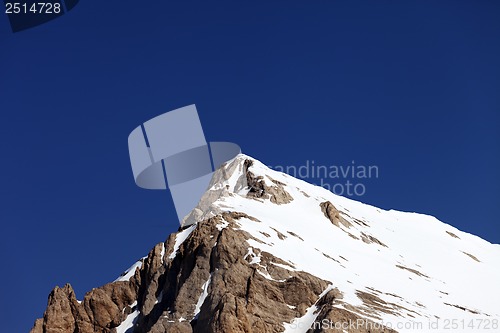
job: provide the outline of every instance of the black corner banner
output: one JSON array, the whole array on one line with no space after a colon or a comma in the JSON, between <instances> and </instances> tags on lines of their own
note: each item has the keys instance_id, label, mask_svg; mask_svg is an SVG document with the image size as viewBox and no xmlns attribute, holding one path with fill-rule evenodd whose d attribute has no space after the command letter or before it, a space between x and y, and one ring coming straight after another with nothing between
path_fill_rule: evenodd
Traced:
<instances>
[{"instance_id":1,"label":"black corner banner","mask_svg":"<svg viewBox=\"0 0 500 333\"><path fill-rule=\"evenodd\" d=\"M48 0L30 1L8 0L4 0L4 13L8 16L10 23L13 32L17 32L37 26L52 20L60 16L64 15L64 13L74 8L78 4L79 0Z\"/></svg>"}]
</instances>

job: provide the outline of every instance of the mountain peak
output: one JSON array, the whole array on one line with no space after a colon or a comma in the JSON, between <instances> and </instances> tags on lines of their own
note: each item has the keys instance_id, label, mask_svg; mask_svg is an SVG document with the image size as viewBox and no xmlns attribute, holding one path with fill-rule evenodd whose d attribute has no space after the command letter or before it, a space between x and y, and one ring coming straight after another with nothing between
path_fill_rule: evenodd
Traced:
<instances>
[{"instance_id":1,"label":"mountain peak","mask_svg":"<svg viewBox=\"0 0 500 333\"><path fill-rule=\"evenodd\" d=\"M270 202L277 204L286 204L294 199L282 188L285 184L272 178L271 175L276 175L281 178L284 174L278 173L270 169L259 161L244 154L240 154L222 165L215 171L207 190L200 200L196 208L183 219L181 227L184 227L216 215L225 209L224 202L227 198L237 196L265 200L270 200Z\"/></svg>"},{"instance_id":2,"label":"mountain peak","mask_svg":"<svg viewBox=\"0 0 500 333\"><path fill-rule=\"evenodd\" d=\"M166 241L155 246L149 254L135 264L116 281L89 292L81 303L74 300L71 292L59 293L58 301L50 301L43 321L38 321L31 333L73 332L60 327L53 316L62 316L81 332L132 333L137 332L310 332L339 331L360 332L424 331L428 329L446 331L446 321L457 320L472 324L488 320L492 324L500 318L498 293L500 247L461 231L428 215L384 210L336 195L324 189L270 169L253 158L240 154L217 169L208 188L197 206L183 221L183 227ZM465 326L453 331L468 331Z\"/></svg>"}]
</instances>

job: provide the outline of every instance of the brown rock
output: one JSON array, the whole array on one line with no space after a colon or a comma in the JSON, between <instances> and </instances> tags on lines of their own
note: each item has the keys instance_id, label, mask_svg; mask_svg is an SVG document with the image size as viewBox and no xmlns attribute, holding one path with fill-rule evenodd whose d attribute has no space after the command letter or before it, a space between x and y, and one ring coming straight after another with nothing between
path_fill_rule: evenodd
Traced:
<instances>
[{"instance_id":1,"label":"brown rock","mask_svg":"<svg viewBox=\"0 0 500 333\"><path fill-rule=\"evenodd\" d=\"M37 319L36 320L34 326L31 331L33 333L43 333L43 319L41 318Z\"/></svg>"},{"instance_id":2,"label":"brown rock","mask_svg":"<svg viewBox=\"0 0 500 333\"><path fill-rule=\"evenodd\" d=\"M253 164L253 160L245 160L244 165L244 173L246 176L246 181L249 188L248 197L262 199L269 199L272 203L279 204L286 204L293 201L293 197L284 189L285 184L273 179L268 177L274 185L268 186L264 180L262 176L255 176L249 169Z\"/></svg>"},{"instance_id":3,"label":"brown rock","mask_svg":"<svg viewBox=\"0 0 500 333\"><path fill-rule=\"evenodd\" d=\"M340 227L340 224L347 228L351 228L352 224L342 217L339 212L333 204L329 201L325 201L320 204L320 207L326 218L328 218L335 226Z\"/></svg>"},{"instance_id":4,"label":"brown rock","mask_svg":"<svg viewBox=\"0 0 500 333\"><path fill-rule=\"evenodd\" d=\"M49 298L49 303L43 319L36 322L31 333L115 333L115 328L131 313L137 309L139 313L133 333L161 333L165 332L194 333L283 332L283 323L304 315L308 308L315 304L320 304L321 312L317 319L330 318L337 320L357 317L348 311L343 312L330 305L343 297L336 289L332 290L319 300L319 295L329 286L328 282L304 272L295 271L293 265L269 253L253 249L253 254L260 257L260 264L251 264L251 259L245 257L250 246L247 241L252 236L239 228L240 219L244 218L251 221L246 223L260 223L252 217L238 212L225 212L200 222L178 249L178 253L173 259L169 259L177 236L171 235L168 240L155 246L143 261L143 265L129 281L114 282L93 290L86 294L82 303L78 303L70 286L54 289ZM206 285L206 297L201 299L203 291ZM132 310L131 305L137 301L137 305ZM220 224L226 224L226 228L219 228ZM333 212L331 207L327 211Z\"/></svg>"},{"instance_id":5,"label":"brown rock","mask_svg":"<svg viewBox=\"0 0 500 333\"><path fill-rule=\"evenodd\" d=\"M62 288L56 287L49 296L48 305L44 315L43 326L43 333L57 333L74 332L76 324L72 311L73 303L77 303L73 289L68 283Z\"/></svg>"}]
</instances>

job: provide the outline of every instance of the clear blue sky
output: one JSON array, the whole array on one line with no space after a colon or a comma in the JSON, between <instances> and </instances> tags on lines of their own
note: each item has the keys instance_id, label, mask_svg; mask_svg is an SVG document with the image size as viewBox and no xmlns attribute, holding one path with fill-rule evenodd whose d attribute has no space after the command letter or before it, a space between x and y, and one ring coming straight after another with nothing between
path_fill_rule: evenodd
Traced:
<instances>
[{"instance_id":1,"label":"clear blue sky","mask_svg":"<svg viewBox=\"0 0 500 333\"><path fill-rule=\"evenodd\" d=\"M193 103L197 105L208 141L225 140L239 143L244 152L270 165L302 165L307 159L326 165L362 164L379 166L379 178L366 181L366 195L356 199L384 208L428 213L460 229L500 244L499 210L500 129L500 1L314 1L135 2L82 0L71 12L47 24L15 34L11 33L6 16L0 13L0 105L1 125L0 250L2 261L0 315L4 332L27 332L36 318L42 315L50 289L70 281L80 299L86 291L110 281L179 226L168 193L142 190L134 185L128 157L127 136L140 123L166 111Z\"/></svg>"}]
</instances>

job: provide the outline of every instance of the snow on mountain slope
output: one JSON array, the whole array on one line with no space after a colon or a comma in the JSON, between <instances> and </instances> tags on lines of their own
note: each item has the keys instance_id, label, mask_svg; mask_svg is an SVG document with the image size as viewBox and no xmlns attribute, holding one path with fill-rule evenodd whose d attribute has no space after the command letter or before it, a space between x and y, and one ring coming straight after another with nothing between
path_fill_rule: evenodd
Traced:
<instances>
[{"instance_id":1,"label":"snow on mountain slope","mask_svg":"<svg viewBox=\"0 0 500 333\"><path fill-rule=\"evenodd\" d=\"M364 333L413 332L498 332L500 316L500 246L460 231L427 215L384 210L338 196L324 189L272 170L248 156L239 155L215 171L210 185L197 206L184 220L179 232L171 234L166 241L158 244L115 281L91 290L79 302L70 284L52 290L43 318L37 319L31 333L59 332L64 333L159 333L172 332L195 333L311 333L334 332Z\"/></svg>"},{"instance_id":2,"label":"snow on mountain slope","mask_svg":"<svg viewBox=\"0 0 500 333\"><path fill-rule=\"evenodd\" d=\"M253 255L252 264L260 263L253 250L267 251L289 264L277 264L289 270L304 271L330 282L344 294L343 303L338 306L401 331L431 328L446 331L470 331L498 329L500 314L500 246L459 230L428 215L384 210L336 195L320 187L314 186L285 174L271 170L261 163L245 155L239 155L215 173L210 187L198 206L186 220L194 219L199 221L224 211L243 212L261 223L257 223L244 218L239 221L240 229L250 233L248 255ZM265 277L271 279L264 266L258 270Z\"/></svg>"}]
</instances>

